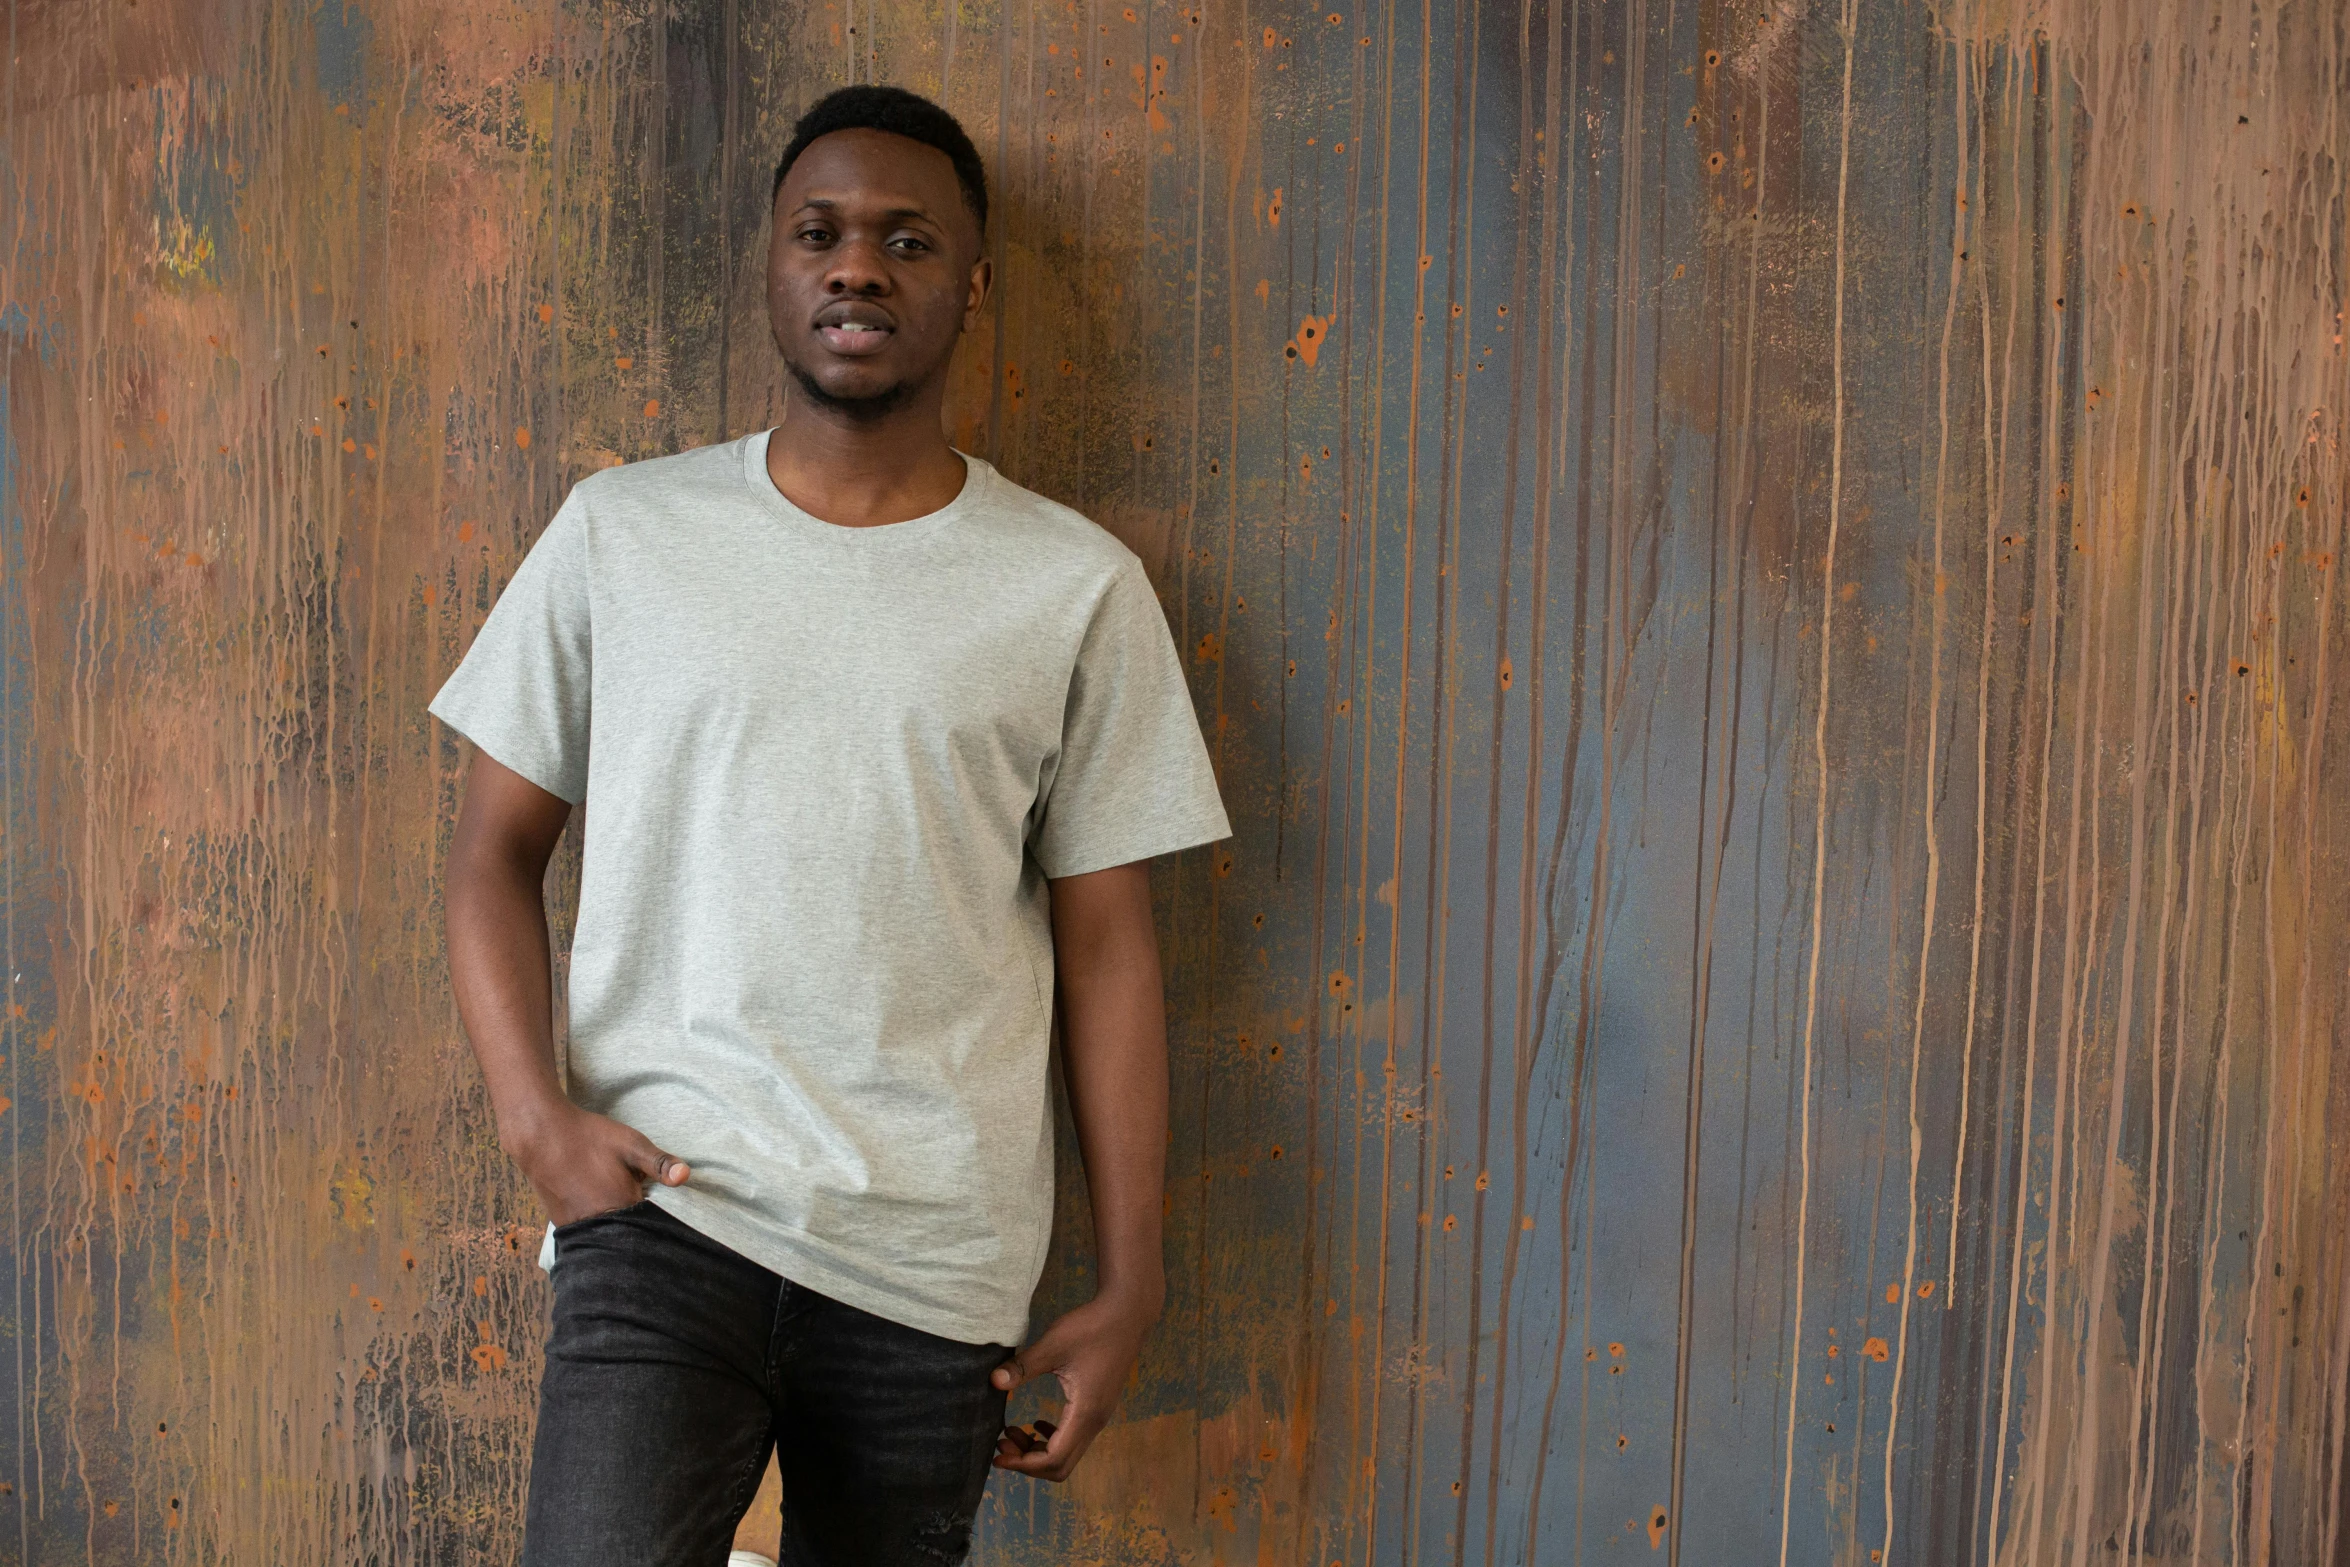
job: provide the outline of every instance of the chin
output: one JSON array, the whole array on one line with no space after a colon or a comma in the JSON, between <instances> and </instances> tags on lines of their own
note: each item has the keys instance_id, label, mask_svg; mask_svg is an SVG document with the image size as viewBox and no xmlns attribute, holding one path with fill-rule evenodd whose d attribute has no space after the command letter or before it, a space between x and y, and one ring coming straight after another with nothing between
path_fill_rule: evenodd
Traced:
<instances>
[{"instance_id":1,"label":"chin","mask_svg":"<svg viewBox=\"0 0 2350 1567\"><path fill-rule=\"evenodd\" d=\"M856 421L877 420L897 411L911 399L917 389L913 383L901 380L887 382L878 386L828 385L806 366L787 358L786 368L795 386L817 406Z\"/></svg>"}]
</instances>

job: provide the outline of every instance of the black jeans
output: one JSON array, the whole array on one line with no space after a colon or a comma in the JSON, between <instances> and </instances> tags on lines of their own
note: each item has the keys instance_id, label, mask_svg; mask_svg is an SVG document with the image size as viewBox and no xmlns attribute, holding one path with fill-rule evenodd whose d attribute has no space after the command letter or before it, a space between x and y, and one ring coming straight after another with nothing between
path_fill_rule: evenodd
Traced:
<instances>
[{"instance_id":1,"label":"black jeans","mask_svg":"<svg viewBox=\"0 0 2350 1567\"><path fill-rule=\"evenodd\" d=\"M524 1567L721 1567L774 1448L783 1482L783 1567L949 1567L964 1560L1007 1403L989 1377L1011 1348L961 1343L888 1321L787 1281L645 1202L557 1229L553 1326L546 1359L525 1526Z\"/></svg>"}]
</instances>

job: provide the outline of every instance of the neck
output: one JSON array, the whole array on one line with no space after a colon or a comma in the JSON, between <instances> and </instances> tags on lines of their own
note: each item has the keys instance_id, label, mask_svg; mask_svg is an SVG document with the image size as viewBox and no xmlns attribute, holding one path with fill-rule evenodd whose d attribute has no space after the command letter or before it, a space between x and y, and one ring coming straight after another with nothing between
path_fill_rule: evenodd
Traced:
<instances>
[{"instance_id":1,"label":"neck","mask_svg":"<svg viewBox=\"0 0 2350 1567\"><path fill-rule=\"evenodd\" d=\"M908 520L941 509L961 491L966 469L942 431L943 386L929 389L882 417L864 421L816 404L796 391L787 400L784 416L770 438L766 461L771 480L792 503L818 519L844 526L874 526Z\"/></svg>"}]
</instances>

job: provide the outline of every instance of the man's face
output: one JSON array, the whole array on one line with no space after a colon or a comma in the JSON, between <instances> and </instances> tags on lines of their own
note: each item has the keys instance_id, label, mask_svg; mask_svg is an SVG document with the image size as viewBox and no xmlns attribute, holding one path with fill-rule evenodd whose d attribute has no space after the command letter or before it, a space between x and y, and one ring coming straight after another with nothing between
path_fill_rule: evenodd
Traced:
<instances>
[{"instance_id":1,"label":"man's face","mask_svg":"<svg viewBox=\"0 0 2350 1567\"><path fill-rule=\"evenodd\" d=\"M793 164L776 196L768 271L768 301L773 337L795 382L816 403L858 417L877 417L900 407L944 375L958 338L976 319L989 285L977 222L964 200L950 160L943 152L908 138L868 128L829 133L810 144Z\"/></svg>"}]
</instances>

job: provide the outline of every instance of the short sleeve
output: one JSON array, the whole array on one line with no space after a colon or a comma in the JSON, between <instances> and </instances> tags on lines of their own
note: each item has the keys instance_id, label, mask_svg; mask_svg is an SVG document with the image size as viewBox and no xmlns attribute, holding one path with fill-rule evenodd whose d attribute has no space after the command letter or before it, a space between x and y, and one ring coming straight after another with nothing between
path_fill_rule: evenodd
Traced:
<instances>
[{"instance_id":1,"label":"short sleeve","mask_svg":"<svg viewBox=\"0 0 2350 1567\"><path fill-rule=\"evenodd\" d=\"M474 742L479 749L538 786L577 805L587 791L591 705L593 637L584 524L575 491L538 538L499 597L459 665L429 704L430 712Z\"/></svg>"},{"instance_id":2,"label":"short sleeve","mask_svg":"<svg viewBox=\"0 0 2350 1567\"><path fill-rule=\"evenodd\" d=\"M1231 831L1172 636L1140 559L1128 553L1093 611L1075 663L1064 712L1062 742L1032 842L1034 857L1047 878L1069 877L1228 837Z\"/></svg>"}]
</instances>

